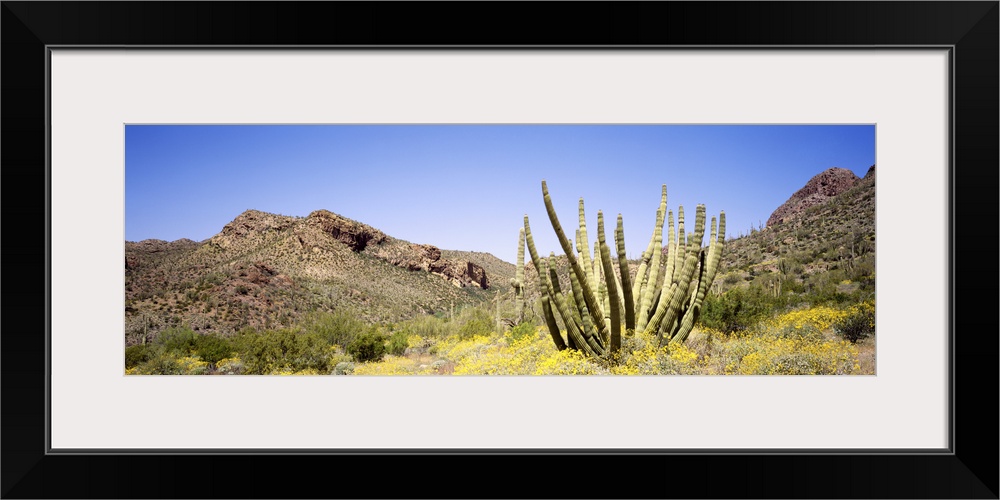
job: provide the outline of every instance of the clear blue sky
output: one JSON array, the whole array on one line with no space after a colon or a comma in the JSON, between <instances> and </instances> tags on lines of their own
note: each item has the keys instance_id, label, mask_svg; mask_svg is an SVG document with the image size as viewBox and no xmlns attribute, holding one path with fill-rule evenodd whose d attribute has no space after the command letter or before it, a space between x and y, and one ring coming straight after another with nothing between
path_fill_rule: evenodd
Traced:
<instances>
[{"instance_id":1,"label":"clear blue sky","mask_svg":"<svg viewBox=\"0 0 1000 500\"><path fill-rule=\"evenodd\" d=\"M610 239L618 212L623 214L626 245L631 258L643 252L653 231L662 183L668 186L667 206L676 213L679 204L691 215L697 203L704 203L710 216L726 211L728 238L765 222L773 210L817 173L834 166L851 170L860 178L875 161L875 125L794 126L780 125L287 125L127 125L125 135L125 238L129 241L188 238L199 242L220 232L223 226L247 209L301 217L322 208L375 227L396 238L451 249L489 252L508 262L515 262L518 231L527 213L539 251L562 253L546 216L540 184L545 179L564 228L576 230L578 198L584 197L591 246L596 238L597 210L604 210Z\"/></svg>"}]
</instances>

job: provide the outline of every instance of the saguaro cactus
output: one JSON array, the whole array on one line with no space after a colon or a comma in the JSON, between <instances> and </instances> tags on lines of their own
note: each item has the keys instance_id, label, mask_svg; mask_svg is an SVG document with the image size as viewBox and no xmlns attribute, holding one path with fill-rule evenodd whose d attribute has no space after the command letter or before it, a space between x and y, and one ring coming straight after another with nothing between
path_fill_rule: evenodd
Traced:
<instances>
[{"instance_id":1,"label":"saguaro cactus","mask_svg":"<svg viewBox=\"0 0 1000 500\"><path fill-rule=\"evenodd\" d=\"M558 219L544 179L542 185L543 200L552 226L570 265L571 291L567 297L561 290L552 264L554 253L547 263L538 257L531 234L528 217L524 216L524 236L538 275L546 323L557 348L576 348L591 356L612 355L621 348L622 321L628 336L637 329L656 336L659 342L684 342L699 316L705 296L717 272L725 239L725 212L711 219L709 246L703 247L706 213L705 205L697 205L693 232L685 236L683 207L678 207L675 231L673 212L666 209L667 190L663 184L653 234L639 264L636 276L631 276L626 257L622 216L618 215L615 236L619 273L615 273L610 248L605 237L603 211L598 211L598 235L592 262L588 250L583 199L579 202L579 225L576 249L566 235ZM554 304L566 328L565 341L556 326ZM665 217L668 225L666 246L663 242L663 226ZM668 253L662 256L665 245Z\"/></svg>"}]
</instances>

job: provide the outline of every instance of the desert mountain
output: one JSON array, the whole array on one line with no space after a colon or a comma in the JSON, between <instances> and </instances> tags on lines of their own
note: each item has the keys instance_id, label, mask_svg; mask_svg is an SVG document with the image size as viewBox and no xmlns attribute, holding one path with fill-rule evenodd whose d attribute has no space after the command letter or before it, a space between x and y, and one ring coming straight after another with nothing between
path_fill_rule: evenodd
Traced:
<instances>
[{"instance_id":1,"label":"desert mountain","mask_svg":"<svg viewBox=\"0 0 1000 500\"><path fill-rule=\"evenodd\" d=\"M248 209L222 228L221 232L204 242L148 240L125 243L126 333L147 333L184 323L201 332L229 333L247 326L270 328L292 326L311 310L353 310L366 321L395 321L418 315L443 311L455 306L480 303L507 289L515 267L486 253L447 251L428 244L417 244L394 238L373 227L321 209L305 217L290 217Z\"/></svg>"},{"instance_id":2,"label":"desert mountain","mask_svg":"<svg viewBox=\"0 0 1000 500\"><path fill-rule=\"evenodd\" d=\"M798 287L798 291L814 293L819 288L833 288L842 293L854 292L860 288L874 290L874 278L876 195L876 175L874 164L862 179L849 171L833 168L817 175L772 214L766 227L750 231L728 242L724 251L716 285L721 291L743 281L773 287L779 282Z\"/></svg>"}]
</instances>

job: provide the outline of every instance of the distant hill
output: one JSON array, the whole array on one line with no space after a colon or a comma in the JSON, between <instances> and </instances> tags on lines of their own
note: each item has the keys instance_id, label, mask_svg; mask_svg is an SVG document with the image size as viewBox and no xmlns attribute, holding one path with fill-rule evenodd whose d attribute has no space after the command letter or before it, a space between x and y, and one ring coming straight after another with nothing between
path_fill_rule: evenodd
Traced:
<instances>
[{"instance_id":1,"label":"distant hill","mask_svg":"<svg viewBox=\"0 0 1000 500\"><path fill-rule=\"evenodd\" d=\"M767 222L767 226L771 227L791 220L799 216L810 207L822 204L853 187L860 179L851 171L846 169L833 167L815 176L808 181L805 186L796 192L784 203L773 212Z\"/></svg>"},{"instance_id":2,"label":"distant hill","mask_svg":"<svg viewBox=\"0 0 1000 500\"><path fill-rule=\"evenodd\" d=\"M295 325L309 311L350 310L367 322L396 321L423 314L440 313L454 307L481 303L509 290L515 267L487 253L442 250L431 245L410 243L390 236L372 227L322 209L301 218L248 210L223 227L221 232L204 242L148 240L125 243L125 305L127 338L136 339L139 334L153 334L169 326L188 325L197 331L227 334L244 327L273 328Z\"/></svg>"},{"instance_id":3,"label":"distant hill","mask_svg":"<svg viewBox=\"0 0 1000 500\"><path fill-rule=\"evenodd\" d=\"M716 284L716 290L724 290L738 284L758 284L764 286L775 286L779 281L792 288L790 292L815 295L821 288L847 294L867 290L874 294L876 187L874 164L862 179L843 169L830 169L816 175L772 214L766 227L751 230L727 243Z\"/></svg>"}]
</instances>

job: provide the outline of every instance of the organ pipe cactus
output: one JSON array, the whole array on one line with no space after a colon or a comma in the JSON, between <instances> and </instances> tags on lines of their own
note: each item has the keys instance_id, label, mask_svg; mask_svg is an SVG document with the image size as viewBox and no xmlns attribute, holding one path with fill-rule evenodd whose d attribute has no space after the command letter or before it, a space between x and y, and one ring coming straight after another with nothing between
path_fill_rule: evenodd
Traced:
<instances>
[{"instance_id":1,"label":"organ pipe cactus","mask_svg":"<svg viewBox=\"0 0 1000 500\"><path fill-rule=\"evenodd\" d=\"M589 255L583 199L579 202L579 228L576 232L576 246L567 238L556 213L546 183L542 180L542 194L547 213L570 267L570 292L563 293L554 269L554 253L545 261L538 256L531 233L528 217L524 216L524 236L537 272L547 327L558 349L573 348L592 356L613 356L621 347L621 334L630 335L637 330L656 336L659 342L684 343L698 319L706 295L718 270L725 239L725 213L711 219L708 248L703 247L706 213L705 205L696 206L693 232L686 234L683 206L678 208L676 229L673 211L667 211L667 187L662 185L660 202L656 215L656 226L639 263L637 272L632 276L626 257L622 215L618 215L615 236L618 270L616 274L610 244L606 241L603 211L598 211L598 233L593 256ZM567 332L565 339L556 325L556 311L562 319ZM667 224L667 242L663 241L664 218Z\"/></svg>"}]
</instances>

